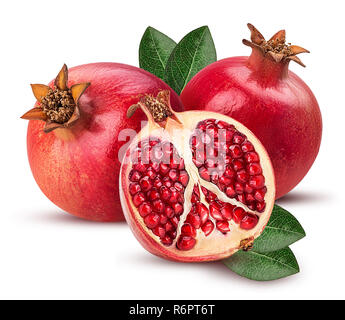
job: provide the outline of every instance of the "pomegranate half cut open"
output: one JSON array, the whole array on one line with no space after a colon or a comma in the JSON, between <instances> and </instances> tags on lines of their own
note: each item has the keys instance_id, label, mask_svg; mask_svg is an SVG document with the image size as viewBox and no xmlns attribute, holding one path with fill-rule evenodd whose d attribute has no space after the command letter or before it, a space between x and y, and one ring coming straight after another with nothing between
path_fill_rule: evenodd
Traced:
<instances>
[{"instance_id":1,"label":"pomegranate half cut open","mask_svg":"<svg viewBox=\"0 0 345 320\"><path fill-rule=\"evenodd\" d=\"M148 117L148 123L132 141L123 160L120 175L120 193L122 207L127 221L136 237L147 250L156 255L172 260L188 262L211 261L226 258L241 249L247 250L253 245L253 241L262 233L271 215L275 197L275 185L273 169L267 153L260 141L245 126L231 118L214 112L201 111L175 112L171 109L169 91L161 91L157 97L146 96L128 110L129 117L139 106Z\"/></svg>"}]
</instances>

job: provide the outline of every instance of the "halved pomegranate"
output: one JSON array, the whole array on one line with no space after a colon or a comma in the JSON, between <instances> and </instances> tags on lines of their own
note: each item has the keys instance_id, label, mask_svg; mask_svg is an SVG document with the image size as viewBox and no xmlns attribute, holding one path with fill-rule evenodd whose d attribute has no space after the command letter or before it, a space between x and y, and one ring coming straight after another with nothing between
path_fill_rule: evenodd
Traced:
<instances>
[{"instance_id":1,"label":"halved pomegranate","mask_svg":"<svg viewBox=\"0 0 345 320\"><path fill-rule=\"evenodd\" d=\"M214 112L192 111L179 113L173 112L170 106L169 91L161 91L156 98L149 95L144 97L127 111L130 117L139 106L148 117L148 123L131 143L122 164L120 175L120 194L122 207L127 221L136 237L147 250L156 255L173 260L191 262L219 260L228 257L240 249L248 249L262 232L268 221L273 207L275 196L275 185L273 169L266 151L258 139L243 125L231 118Z\"/></svg>"}]
</instances>

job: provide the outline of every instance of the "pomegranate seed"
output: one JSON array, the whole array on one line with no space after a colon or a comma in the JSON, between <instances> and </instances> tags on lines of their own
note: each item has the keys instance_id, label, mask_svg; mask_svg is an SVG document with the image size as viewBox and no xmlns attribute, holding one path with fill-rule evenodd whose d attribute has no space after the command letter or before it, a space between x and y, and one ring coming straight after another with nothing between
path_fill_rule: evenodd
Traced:
<instances>
[{"instance_id":1,"label":"pomegranate seed","mask_svg":"<svg viewBox=\"0 0 345 320\"><path fill-rule=\"evenodd\" d=\"M165 208L165 204L160 200L156 200L154 201L153 202L153 208L155 212L161 213L163 212Z\"/></svg>"},{"instance_id":2,"label":"pomegranate seed","mask_svg":"<svg viewBox=\"0 0 345 320\"><path fill-rule=\"evenodd\" d=\"M217 120L216 123L218 128L221 129L226 129L230 127L231 126L227 123L223 121L219 120Z\"/></svg>"},{"instance_id":3,"label":"pomegranate seed","mask_svg":"<svg viewBox=\"0 0 345 320\"><path fill-rule=\"evenodd\" d=\"M195 193L199 200L200 198L200 190L198 185L196 185L198 184L194 185L193 189L193 193Z\"/></svg>"},{"instance_id":4,"label":"pomegranate seed","mask_svg":"<svg viewBox=\"0 0 345 320\"><path fill-rule=\"evenodd\" d=\"M156 190L152 190L150 191L149 191L147 195L148 195L148 198L152 201L156 200L160 198L160 195L158 191Z\"/></svg>"},{"instance_id":5,"label":"pomegranate seed","mask_svg":"<svg viewBox=\"0 0 345 320\"><path fill-rule=\"evenodd\" d=\"M209 216L209 212L206 206L203 204L199 202L196 205L196 210L200 218L201 225L205 223L208 219Z\"/></svg>"},{"instance_id":6,"label":"pomegranate seed","mask_svg":"<svg viewBox=\"0 0 345 320\"><path fill-rule=\"evenodd\" d=\"M149 229L152 229L156 227L159 223L159 219L160 219L159 215L155 214L151 214L147 216L144 219L144 221L146 225Z\"/></svg>"},{"instance_id":7,"label":"pomegranate seed","mask_svg":"<svg viewBox=\"0 0 345 320\"><path fill-rule=\"evenodd\" d=\"M209 192L205 187L201 186L201 189L204 195L206 196L210 193Z\"/></svg>"},{"instance_id":8,"label":"pomegranate seed","mask_svg":"<svg viewBox=\"0 0 345 320\"><path fill-rule=\"evenodd\" d=\"M166 206L165 211L164 211L166 216L169 218L173 218L175 214L174 210L169 206Z\"/></svg>"},{"instance_id":9,"label":"pomegranate seed","mask_svg":"<svg viewBox=\"0 0 345 320\"><path fill-rule=\"evenodd\" d=\"M260 189L264 187L265 180L264 176L260 175L256 175L258 176L251 176L249 180L249 186L255 189Z\"/></svg>"},{"instance_id":10,"label":"pomegranate seed","mask_svg":"<svg viewBox=\"0 0 345 320\"><path fill-rule=\"evenodd\" d=\"M143 203L139 206L139 213L142 218L143 216L143 218L152 213L152 206L148 203L145 202Z\"/></svg>"},{"instance_id":11,"label":"pomegranate seed","mask_svg":"<svg viewBox=\"0 0 345 320\"><path fill-rule=\"evenodd\" d=\"M161 238L162 245L163 244L167 246L170 246L172 244L173 240L168 236L165 236Z\"/></svg>"},{"instance_id":12,"label":"pomegranate seed","mask_svg":"<svg viewBox=\"0 0 345 320\"><path fill-rule=\"evenodd\" d=\"M256 190L254 194L254 197L257 201L262 202L264 201L264 198L267 191L267 188L265 187L259 190Z\"/></svg>"},{"instance_id":13,"label":"pomegranate seed","mask_svg":"<svg viewBox=\"0 0 345 320\"><path fill-rule=\"evenodd\" d=\"M138 171L132 170L129 175L129 180L133 182L138 182L141 178L142 176Z\"/></svg>"},{"instance_id":14,"label":"pomegranate seed","mask_svg":"<svg viewBox=\"0 0 345 320\"><path fill-rule=\"evenodd\" d=\"M234 222L238 224L240 223L245 213L244 209L239 207L235 207L237 208L234 208L232 213L233 219Z\"/></svg>"},{"instance_id":15,"label":"pomegranate seed","mask_svg":"<svg viewBox=\"0 0 345 320\"><path fill-rule=\"evenodd\" d=\"M165 186L169 188L172 187L173 184L169 177L164 177L163 180L164 187Z\"/></svg>"},{"instance_id":16,"label":"pomegranate seed","mask_svg":"<svg viewBox=\"0 0 345 320\"><path fill-rule=\"evenodd\" d=\"M133 166L135 170L140 171L138 172L144 173L146 171L147 167L145 164L141 163L138 163Z\"/></svg>"},{"instance_id":17,"label":"pomegranate seed","mask_svg":"<svg viewBox=\"0 0 345 320\"><path fill-rule=\"evenodd\" d=\"M235 189L237 194L243 194L244 190L244 188L242 184L238 182L237 181L234 185Z\"/></svg>"},{"instance_id":18,"label":"pomegranate seed","mask_svg":"<svg viewBox=\"0 0 345 320\"><path fill-rule=\"evenodd\" d=\"M211 179L212 183L217 184L218 184L219 179L219 175L218 173L214 171L214 172L211 173Z\"/></svg>"},{"instance_id":19,"label":"pomegranate seed","mask_svg":"<svg viewBox=\"0 0 345 320\"><path fill-rule=\"evenodd\" d=\"M174 188L179 192L183 191L184 189L183 185L181 183L177 182L174 183Z\"/></svg>"},{"instance_id":20,"label":"pomegranate seed","mask_svg":"<svg viewBox=\"0 0 345 320\"><path fill-rule=\"evenodd\" d=\"M246 230L250 230L252 229L257 225L258 221L258 217L255 215L251 213L247 213L242 219L240 223L240 228Z\"/></svg>"},{"instance_id":21,"label":"pomegranate seed","mask_svg":"<svg viewBox=\"0 0 345 320\"><path fill-rule=\"evenodd\" d=\"M246 194L245 198L246 202L246 203L250 203L255 201L255 199L253 195L251 194Z\"/></svg>"},{"instance_id":22,"label":"pomegranate seed","mask_svg":"<svg viewBox=\"0 0 345 320\"><path fill-rule=\"evenodd\" d=\"M180 194L179 193L176 188L172 187L170 189L171 195L169 199L170 204L171 203L175 203L179 201Z\"/></svg>"},{"instance_id":23,"label":"pomegranate seed","mask_svg":"<svg viewBox=\"0 0 345 320\"><path fill-rule=\"evenodd\" d=\"M180 236L177 242L177 247L179 250L186 251L190 250L195 246L196 242L197 241L193 238L189 236Z\"/></svg>"},{"instance_id":24,"label":"pomegranate seed","mask_svg":"<svg viewBox=\"0 0 345 320\"><path fill-rule=\"evenodd\" d=\"M214 193L210 191L209 191L207 196L207 200L210 202L211 201L213 201L217 199L217 195Z\"/></svg>"},{"instance_id":25,"label":"pomegranate seed","mask_svg":"<svg viewBox=\"0 0 345 320\"><path fill-rule=\"evenodd\" d=\"M152 229L154 230L152 230L155 235L161 237L159 238L163 238L164 237L166 233L165 228L161 227L163 226L158 226L154 228Z\"/></svg>"},{"instance_id":26,"label":"pomegranate seed","mask_svg":"<svg viewBox=\"0 0 345 320\"><path fill-rule=\"evenodd\" d=\"M257 153L255 152L249 152L244 155L245 162L246 161L248 163L259 162L260 159Z\"/></svg>"},{"instance_id":27,"label":"pomegranate seed","mask_svg":"<svg viewBox=\"0 0 345 320\"><path fill-rule=\"evenodd\" d=\"M140 184L142 191L146 192L150 190L152 187L152 183L149 178L149 177L145 176L147 177L145 177L140 180Z\"/></svg>"},{"instance_id":28,"label":"pomegranate seed","mask_svg":"<svg viewBox=\"0 0 345 320\"><path fill-rule=\"evenodd\" d=\"M168 177L174 182L178 180L178 175L179 177L178 171L175 169L171 169L168 174Z\"/></svg>"},{"instance_id":29,"label":"pomegranate seed","mask_svg":"<svg viewBox=\"0 0 345 320\"><path fill-rule=\"evenodd\" d=\"M167 201L170 199L171 194L169 190L166 186L162 186L160 189L160 195L162 200Z\"/></svg>"},{"instance_id":30,"label":"pomegranate seed","mask_svg":"<svg viewBox=\"0 0 345 320\"><path fill-rule=\"evenodd\" d=\"M129 191L131 195L135 195L137 193L141 190L139 184L137 183L131 183L129 186Z\"/></svg>"},{"instance_id":31,"label":"pomegranate seed","mask_svg":"<svg viewBox=\"0 0 345 320\"><path fill-rule=\"evenodd\" d=\"M248 183L246 183L244 187L245 194L246 193L253 193L254 189L250 187Z\"/></svg>"},{"instance_id":32,"label":"pomegranate seed","mask_svg":"<svg viewBox=\"0 0 345 320\"><path fill-rule=\"evenodd\" d=\"M233 138L233 143L236 144L241 144L245 141L245 137L241 134L240 133L236 133Z\"/></svg>"},{"instance_id":33,"label":"pomegranate seed","mask_svg":"<svg viewBox=\"0 0 345 320\"><path fill-rule=\"evenodd\" d=\"M247 166L247 170L250 175L258 175L262 173L262 169L259 163L251 163Z\"/></svg>"},{"instance_id":34,"label":"pomegranate seed","mask_svg":"<svg viewBox=\"0 0 345 320\"><path fill-rule=\"evenodd\" d=\"M145 200L145 195L141 192L138 193L133 196L133 201L134 205L138 208Z\"/></svg>"},{"instance_id":35,"label":"pomegranate seed","mask_svg":"<svg viewBox=\"0 0 345 320\"><path fill-rule=\"evenodd\" d=\"M173 152L173 148L172 144L168 142L164 142L162 145L162 150L164 154L164 157L169 158L170 158L170 156Z\"/></svg>"},{"instance_id":36,"label":"pomegranate seed","mask_svg":"<svg viewBox=\"0 0 345 320\"><path fill-rule=\"evenodd\" d=\"M183 212L183 206L179 203L174 203L173 205L172 203L172 208L177 216L180 216Z\"/></svg>"},{"instance_id":37,"label":"pomegranate seed","mask_svg":"<svg viewBox=\"0 0 345 320\"><path fill-rule=\"evenodd\" d=\"M160 172L164 175L168 173L170 169L168 165L163 163L160 163Z\"/></svg>"},{"instance_id":38,"label":"pomegranate seed","mask_svg":"<svg viewBox=\"0 0 345 320\"><path fill-rule=\"evenodd\" d=\"M256 210L256 202L252 202L252 203L247 204L247 207L251 210L253 211Z\"/></svg>"},{"instance_id":39,"label":"pomegranate seed","mask_svg":"<svg viewBox=\"0 0 345 320\"><path fill-rule=\"evenodd\" d=\"M223 220L223 218L221 212L221 208L219 204L213 201L214 202L211 202L209 207L211 216L215 219L218 220Z\"/></svg>"},{"instance_id":40,"label":"pomegranate seed","mask_svg":"<svg viewBox=\"0 0 345 320\"><path fill-rule=\"evenodd\" d=\"M169 221L165 224L165 229L167 233L170 232L174 231L175 229L174 225Z\"/></svg>"},{"instance_id":41,"label":"pomegranate seed","mask_svg":"<svg viewBox=\"0 0 345 320\"><path fill-rule=\"evenodd\" d=\"M246 199L244 194L240 194L237 196L237 200L244 204L246 204Z\"/></svg>"},{"instance_id":42,"label":"pomegranate seed","mask_svg":"<svg viewBox=\"0 0 345 320\"><path fill-rule=\"evenodd\" d=\"M234 186L230 185L231 186L226 187L225 191L226 195L230 198L234 198L236 196L236 192Z\"/></svg>"},{"instance_id":43,"label":"pomegranate seed","mask_svg":"<svg viewBox=\"0 0 345 320\"><path fill-rule=\"evenodd\" d=\"M224 176L221 176L218 181L219 181L219 183L225 186L226 186L232 183L232 179Z\"/></svg>"},{"instance_id":44,"label":"pomegranate seed","mask_svg":"<svg viewBox=\"0 0 345 320\"><path fill-rule=\"evenodd\" d=\"M188 173L185 171L181 171L179 176L178 180L185 188L188 185L189 179Z\"/></svg>"},{"instance_id":45,"label":"pomegranate seed","mask_svg":"<svg viewBox=\"0 0 345 320\"><path fill-rule=\"evenodd\" d=\"M163 185L161 180L160 177L156 177L154 181L154 187L158 189Z\"/></svg>"},{"instance_id":46,"label":"pomegranate seed","mask_svg":"<svg viewBox=\"0 0 345 320\"><path fill-rule=\"evenodd\" d=\"M223 219L227 220L231 220L232 218L232 213L235 207L236 206L229 204L231 203L225 203L223 207L221 209L221 214L223 218Z\"/></svg>"},{"instance_id":47,"label":"pomegranate seed","mask_svg":"<svg viewBox=\"0 0 345 320\"><path fill-rule=\"evenodd\" d=\"M178 156L178 158L174 156L173 157L170 161L170 165L171 169L177 169L179 166L180 162L180 158Z\"/></svg>"},{"instance_id":48,"label":"pomegranate seed","mask_svg":"<svg viewBox=\"0 0 345 320\"><path fill-rule=\"evenodd\" d=\"M155 179L155 178L157 175L155 171L151 168L150 168L146 171L145 176L146 176L152 180Z\"/></svg>"},{"instance_id":49,"label":"pomegranate seed","mask_svg":"<svg viewBox=\"0 0 345 320\"><path fill-rule=\"evenodd\" d=\"M244 165L243 160L239 159L235 159L232 161L232 165L235 171L238 171L244 168Z\"/></svg>"},{"instance_id":50,"label":"pomegranate seed","mask_svg":"<svg viewBox=\"0 0 345 320\"><path fill-rule=\"evenodd\" d=\"M191 203L196 203L200 200L199 199L196 194L193 193L191 197Z\"/></svg>"},{"instance_id":51,"label":"pomegranate seed","mask_svg":"<svg viewBox=\"0 0 345 320\"><path fill-rule=\"evenodd\" d=\"M187 216L186 222L190 223L195 229L199 229L201 225L201 217L200 219L199 215L195 214L188 214L188 218Z\"/></svg>"},{"instance_id":52,"label":"pomegranate seed","mask_svg":"<svg viewBox=\"0 0 345 320\"><path fill-rule=\"evenodd\" d=\"M230 155L235 159L241 158L243 154L243 153L239 145L232 145L229 147L230 153Z\"/></svg>"},{"instance_id":53,"label":"pomegranate seed","mask_svg":"<svg viewBox=\"0 0 345 320\"><path fill-rule=\"evenodd\" d=\"M230 178L234 178L235 176L235 171L231 168L229 167L228 166L224 172L224 176Z\"/></svg>"},{"instance_id":54,"label":"pomegranate seed","mask_svg":"<svg viewBox=\"0 0 345 320\"><path fill-rule=\"evenodd\" d=\"M229 222L227 221L217 221L216 224L217 229L221 232L224 233L226 233L230 231L229 224Z\"/></svg>"},{"instance_id":55,"label":"pomegranate seed","mask_svg":"<svg viewBox=\"0 0 345 320\"><path fill-rule=\"evenodd\" d=\"M170 231L168 234L168 236L172 238L173 239L175 239L177 235L177 232L175 231Z\"/></svg>"},{"instance_id":56,"label":"pomegranate seed","mask_svg":"<svg viewBox=\"0 0 345 320\"><path fill-rule=\"evenodd\" d=\"M245 141L244 143L243 141L241 148L242 146L242 151L246 153L254 150L254 147L251 142L247 141Z\"/></svg>"},{"instance_id":57,"label":"pomegranate seed","mask_svg":"<svg viewBox=\"0 0 345 320\"><path fill-rule=\"evenodd\" d=\"M187 223L188 224L184 224L181 229L181 234L185 236L189 236L195 238L196 236L196 229L191 225Z\"/></svg>"},{"instance_id":58,"label":"pomegranate seed","mask_svg":"<svg viewBox=\"0 0 345 320\"><path fill-rule=\"evenodd\" d=\"M159 217L160 217L160 221L159 221L161 225L165 225L168 221L168 217L164 214L160 214Z\"/></svg>"},{"instance_id":59,"label":"pomegranate seed","mask_svg":"<svg viewBox=\"0 0 345 320\"><path fill-rule=\"evenodd\" d=\"M209 220L205 222L201 228L204 233L206 237L211 234L214 228L214 225L212 221L210 220Z\"/></svg>"},{"instance_id":60,"label":"pomegranate seed","mask_svg":"<svg viewBox=\"0 0 345 320\"><path fill-rule=\"evenodd\" d=\"M185 168L184 160L182 157L180 160L178 169L180 170L184 170Z\"/></svg>"},{"instance_id":61,"label":"pomegranate seed","mask_svg":"<svg viewBox=\"0 0 345 320\"><path fill-rule=\"evenodd\" d=\"M198 167L198 168L202 166L203 164L203 160L202 162L197 160L193 158L192 160L196 167Z\"/></svg>"},{"instance_id":62,"label":"pomegranate seed","mask_svg":"<svg viewBox=\"0 0 345 320\"><path fill-rule=\"evenodd\" d=\"M256 210L261 213L262 211L263 213L266 207L266 204L263 202L257 202L256 205Z\"/></svg>"},{"instance_id":63,"label":"pomegranate seed","mask_svg":"<svg viewBox=\"0 0 345 320\"><path fill-rule=\"evenodd\" d=\"M172 218L171 217L170 221L175 228L177 228L179 222L179 218L177 218L176 216Z\"/></svg>"},{"instance_id":64,"label":"pomegranate seed","mask_svg":"<svg viewBox=\"0 0 345 320\"><path fill-rule=\"evenodd\" d=\"M201 178L207 181L210 181L210 175L208 169L204 168L206 167L201 167L199 170L199 174Z\"/></svg>"},{"instance_id":65,"label":"pomegranate seed","mask_svg":"<svg viewBox=\"0 0 345 320\"><path fill-rule=\"evenodd\" d=\"M242 169L243 170L238 171L237 174L237 179L239 182L244 183L247 181L248 181L249 176L248 175L246 171Z\"/></svg>"}]
</instances>

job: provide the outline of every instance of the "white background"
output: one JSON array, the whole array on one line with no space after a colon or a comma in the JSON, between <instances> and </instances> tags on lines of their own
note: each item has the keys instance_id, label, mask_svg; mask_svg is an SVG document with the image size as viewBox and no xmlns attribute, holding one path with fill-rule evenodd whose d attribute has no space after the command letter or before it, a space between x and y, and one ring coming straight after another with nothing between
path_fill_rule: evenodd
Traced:
<instances>
[{"instance_id":1,"label":"white background","mask_svg":"<svg viewBox=\"0 0 345 320\"><path fill-rule=\"evenodd\" d=\"M0 298L157 299L193 299L344 298L345 273L344 238L345 219L344 200L345 181L344 158L344 120L345 116L344 95L345 86L344 77L343 1L223 1L63 1L12 1L0 3L0 88L1 92L0 163ZM203 25L210 27L217 49L219 59L236 55L248 55L251 50L240 43L243 37L249 38L246 22L254 23L267 38L283 27L287 29L287 40L311 50L311 54L301 56L308 68L291 64L291 69L301 76L314 92L321 107L324 123L323 139L320 154L312 169L302 183L279 203L295 215L306 230L308 236L292 246L300 265L301 273L288 278L266 283L255 282L237 276L220 263L194 264L182 264L165 261L146 252L132 235L125 223L116 224L94 223L78 219L64 213L46 199L37 187L31 174L26 155L26 122L18 118L35 103L29 83L48 83L65 62L69 67L90 62L110 61L138 65L138 45L145 29L149 24L178 41L188 32Z\"/></svg>"}]
</instances>

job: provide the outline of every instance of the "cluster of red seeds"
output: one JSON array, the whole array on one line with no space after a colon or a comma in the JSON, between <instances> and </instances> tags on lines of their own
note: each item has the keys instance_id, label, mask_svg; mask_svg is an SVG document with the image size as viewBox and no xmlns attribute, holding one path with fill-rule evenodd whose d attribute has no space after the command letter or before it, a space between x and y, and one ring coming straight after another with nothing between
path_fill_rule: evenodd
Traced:
<instances>
[{"instance_id":1,"label":"cluster of red seeds","mask_svg":"<svg viewBox=\"0 0 345 320\"><path fill-rule=\"evenodd\" d=\"M194 163L199 169L199 173L202 179L213 183L230 198L234 198L246 205L250 209L254 211L263 212L266 206L264 198L267 191L259 157L253 145L244 134L240 133L234 126L222 121L212 119L208 119L198 123L195 131L190 140Z\"/></svg>"},{"instance_id":2,"label":"cluster of red seeds","mask_svg":"<svg viewBox=\"0 0 345 320\"><path fill-rule=\"evenodd\" d=\"M177 234L177 229L180 217L184 210L184 192L189 180L188 174L185 170L184 162L170 142L162 142L159 140L147 140L140 142L131 154L133 167L129 174L129 179L131 182L129 188L133 203L138 210L146 226L157 236L158 236L163 244L168 246L172 244Z\"/></svg>"},{"instance_id":3,"label":"cluster of red seeds","mask_svg":"<svg viewBox=\"0 0 345 320\"><path fill-rule=\"evenodd\" d=\"M224 234L230 233L229 221L232 220L237 224L239 224L240 228L246 230L252 230L257 224L259 219L257 215L246 211L242 208L219 200L215 193L212 192L201 186L201 188L209 205L208 209L204 204L200 202L200 196L199 185L194 186L194 187L191 199L192 207L181 230L181 234L177 241L177 247L181 250L187 251L192 249L196 243L197 230L201 229L207 238L215 228ZM214 219L215 223L210 219L210 215Z\"/></svg>"}]
</instances>

